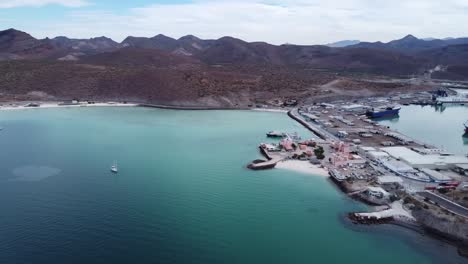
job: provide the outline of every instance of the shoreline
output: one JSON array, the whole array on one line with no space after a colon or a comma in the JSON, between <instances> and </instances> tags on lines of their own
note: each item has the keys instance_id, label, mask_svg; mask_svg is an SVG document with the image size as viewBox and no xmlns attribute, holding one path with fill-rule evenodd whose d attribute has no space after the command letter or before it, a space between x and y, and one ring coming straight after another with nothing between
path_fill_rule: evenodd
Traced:
<instances>
[{"instance_id":1,"label":"shoreline","mask_svg":"<svg viewBox=\"0 0 468 264\"><path fill-rule=\"evenodd\" d=\"M0 111L4 111L25 110L43 109L66 108L70 108L91 107L137 107L138 105L139 104L129 103L121 103L107 102L103 102L91 104L82 104L64 105L60 105L60 103L55 102L53 103L49 102L47 103L42 103L38 106L33 107L33 106L20 105L16 106L0 106ZM26 104L29 102L17 102L14 104ZM9 103L12 104L14 103Z\"/></svg>"},{"instance_id":2,"label":"shoreline","mask_svg":"<svg viewBox=\"0 0 468 264\"><path fill-rule=\"evenodd\" d=\"M199 111L207 110L243 110L261 112L282 113L286 114L291 110L286 109L272 108L260 108L238 107L221 107L199 106L177 106L169 105L153 104L130 102L126 103L109 101L105 102L98 102L90 104L88 103L82 103L59 105L63 103L62 101L10 101L6 102L0 103L0 111L32 109L66 108L81 107L141 107L161 109L174 110ZM26 106L30 103L38 103L40 106Z\"/></svg>"},{"instance_id":3,"label":"shoreline","mask_svg":"<svg viewBox=\"0 0 468 264\"><path fill-rule=\"evenodd\" d=\"M306 161L294 160L282 160L284 161L279 161L276 165L275 169L281 169L293 171L297 172L311 176L316 176L326 178L330 177L327 170L316 165L314 165Z\"/></svg>"},{"instance_id":4,"label":"shoreline","mask_svg":"<svg viewBox=\"0 0 468 264\"><path fill-rule=\"evenodd\" d=\"M41 106L35 107L27 107L26 105L32 101L18 101L16 102L6 102L6 104L19 104L16 106L0 106L0 111L8 111L34 109L74 108L81 107L142 107L163 109L172 110L245 110L261 112L267 112L288 114L288 116L292 119L300 124L305 125L298 120L289 115L290 110L269 108L226 108L204 107L182 107L162 105L153 105L134 103L101 102L92 104L60 105L58 104L62 102L39 102ZM382 216L386 218L390 216L394 220L387 223L403 227L415 231L420 228L430 235L436 235L438 232L432 232L415 221L413 216L407 217L408 212L401 214L400 208L392 209L377 212L355 213L363 216L380 218ZM285 160L277 163L276 168L278 169L294 171L308 176L330 178L329 174L327 170L316 165L314 165L306 161L292 160ZM314 131L306 127L311 132L315 135ZM437 239L439 237L435 236L433 237ZM403 216L401 219L398 215ZM453 244L457 244L449 240Z\"/></svg>"}]
</instances>

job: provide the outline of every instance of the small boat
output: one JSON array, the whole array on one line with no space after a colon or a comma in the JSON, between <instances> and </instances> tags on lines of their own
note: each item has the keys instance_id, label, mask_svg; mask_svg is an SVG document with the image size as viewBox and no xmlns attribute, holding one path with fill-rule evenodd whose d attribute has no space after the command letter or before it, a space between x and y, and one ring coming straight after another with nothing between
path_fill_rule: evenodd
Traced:
<instances>
[{"instance_id":1,"label":"small boat","mask_svg":"<svg viewBox=\"0 0 468 264\"><path fill-rule=\"evenodd\" d=\"M114 162L114 163L111 167L111 172L114 173L118 173L118 167L116 162Z\"/></svg>"},{"instance_id":2,"label":"small boat","mask_svg":"<svg viewBox=\"0 0 468 264\"><path fill-rule=\"evenodd\" d=\"M275 131L271 131L267 133L267 137L280 138L282 138L286 136L286 134L282 132Z\"/></svg>"},{"instance_id":3,"label":"small boat","mask_svg":"<svg viewBox=\"0 0 468 264\"><path fill-rule=\"evenodd\" d=\"M468 134L468 119L464 124L465 130L465 134Z\"/></svg>"}]
</instances>

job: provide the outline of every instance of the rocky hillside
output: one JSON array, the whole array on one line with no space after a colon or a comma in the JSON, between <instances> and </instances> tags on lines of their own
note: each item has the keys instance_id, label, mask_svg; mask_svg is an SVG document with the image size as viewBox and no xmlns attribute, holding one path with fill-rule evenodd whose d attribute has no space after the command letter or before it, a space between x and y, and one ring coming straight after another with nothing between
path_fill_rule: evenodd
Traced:
<instances>
[{"instance_id":1,"label":"rocky hillside","mask_svg":"<svg viewBox=\"0 0 468 264\"><path fill-rule=\"evenodd\" d=\"M71 39L64 37L37 39L24 32L10 29L0 32L0 96L3 100L27 98L31 95L43 95L48 98L73 98L116 99L181 105L246 106L275 99L300 98L304 99L329 94L330 88L322 89L323 85L337 80L341 83L349 83L364 76L368 79L380 76L404 78L409 76L420 75L442 63L444 72L434 73L445 78L460 79L468 78L468 55L465 45L451 45L408 53L389 48L361 47L334 48L326 46L273 45L262 42L251 43L227 36L216 40L203 40L191 35L176 39L161 35L149 38L137 37L128 37L121 44L105 37L86 39ZM377 83L365 82L367 92L388 90ZM407 37L405 41L408 49L412 48L413 37ZM395 85L402 88L406 85Z\"/></svg>"}]
</instances>

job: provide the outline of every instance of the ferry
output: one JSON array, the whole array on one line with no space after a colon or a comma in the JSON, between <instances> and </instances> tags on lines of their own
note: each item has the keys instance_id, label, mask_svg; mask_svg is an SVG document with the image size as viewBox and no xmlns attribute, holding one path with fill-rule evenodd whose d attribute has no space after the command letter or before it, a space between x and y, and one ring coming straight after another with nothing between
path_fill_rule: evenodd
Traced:
<instances>
[{"instance_id":1,"label":"ferry","mask_svg":"<svg viewBox=\"0 0 468 264\"><path fill-rule=\"evenodd\" d=\"M366 112L366 115L371 118L377 118L390 117L399 115L399 111L401 110L401 107L386 106L388 107L373 108L373 109Z\"/></svg>"}]
</instances>

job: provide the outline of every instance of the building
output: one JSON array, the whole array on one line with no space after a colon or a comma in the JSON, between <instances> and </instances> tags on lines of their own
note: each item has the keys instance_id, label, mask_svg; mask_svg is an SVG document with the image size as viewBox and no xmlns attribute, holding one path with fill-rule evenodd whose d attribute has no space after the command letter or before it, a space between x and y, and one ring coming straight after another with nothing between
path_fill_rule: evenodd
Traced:
<instances>
[{"instance_id":1,"label":"building","mask_svg":"<svg viewBox=\"0 0 468 264\"><path fill-rule=\"evenodd\" d=\"M352 104L350 105L345 105L341 107L344 111L356 113L360 114L365 112L371 108L368 106L363 105L359 104Z\"/></svg>"},{"instance_id":2,"label":"building","mask_svg":"<svg viewBox=\"0 0 468 264\"><path fill-rule=\"evenodd\" d=\"M381 151L371 151L367 152L367 157L371 159L372 160L379 160L383 158L388 158L389 156L390 155L385 152Z\"/></svg>"},{"instance_id":3,"label":"building","mask_svg":"<svg viewBox=\"0 0 468 264\"><path fill-rule=\"evenodd\" d=\"M462 175L464 175L468 176L468 164L456 164L454 170Z\"/></svg>"},{"instance_id":4,"label":"building","mask_svg":"<svg viewBox=\"0 0 468 264\"><path fill-rule=\"evenodd\" d=\"M380 150L384 151L394 158L400 160L413 167L421 169L423 168L434 169L455 169L460 166L468 165L468 157L463 156L459 155L435 154L430 154L424 155L406 147L385 147Z\"/></svg>"},{"instance_id":5,"label":"building","mask_svg":"<svg viewBox=\"0 0 468 264\"><path fill-rule=\"evenodd\" d=\"M400 177L396 176L384 175L386 176L381 176L377 177L377 183L381 185L389 184L393 184L396 183L401 184L403 183L403 179Z\"/></svg>"},{"instance_id":6,"label":"building","mask_svg":"<svg viewBox=\"0 0 468 264\"><path fill-rule=\"evenodd\" d=\"M406 174L410 173L410 174L418 172L415 169L404 162L392 158L388 158L386 159L381 159L379 160L382 165L389 170L398 174L399 175Z\"/></svg>"},{"instance_id":7,"label":"building","mask_svg":"<svg viewBox=\"0 0 468 264\"><path fill-rule=\"evenodd\" d=\"M435 182L449 182L453 180L449 177L437 171L426 168L424 168L420 170L427 175Z\"/></svg>"},{"instance_id":8,"label":"building","mask_svg":"<svg viewBox=\"0 0 468 264\"><path fill-rule=\"evenodd\" d=\"M384 199L389 197L390 195L390 193L389 193L382 188L381 187L377 187L369 186L364 192L364 194L380 199Z\"/></svg>"},{"instance_id":9,"label":"building","mask_svg":"<svg viewBox=\"0 0 468 264\"><path fill-rule=\"evenodd\" d=\"M283 148L285 150L289 152L294 151L293 145L293 141L292 141L288 139L283 139L280 143L280 144Z\"/></svg>"}]
</instances>

